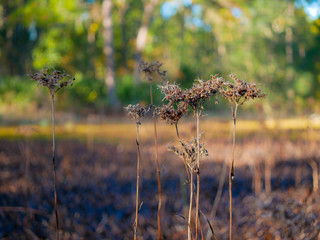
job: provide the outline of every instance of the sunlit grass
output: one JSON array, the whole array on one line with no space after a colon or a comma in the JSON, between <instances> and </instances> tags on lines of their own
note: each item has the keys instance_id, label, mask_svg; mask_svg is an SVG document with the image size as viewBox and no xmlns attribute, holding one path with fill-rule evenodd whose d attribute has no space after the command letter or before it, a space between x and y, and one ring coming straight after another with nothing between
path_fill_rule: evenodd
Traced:
<instances>
[{"instance_id":1,"label":"sunlit grass","mask_svg":"<svg viewBox=\"0 0 320 240\"><path fill-rule=\"evenodd\" d=\"M130 123L116 123L94 124L83 124L68 122L65 124L56 126L56 134L58 138L84 140L90 137L95 139L112 143L127 143L134 142L136 132ZM264 129L276 131L280 134L286 131L301 131L311 129L317 130L320 129L320 121L313 121L307 118L290 118L292 119L271 120L267 120L263 122L256 121L242 120L238 120L237 132L241 135L247 135L255 132L258 134ZM217 138L228 138L232 125L232 121L221 121L206 119L201 125L201 131L206 139ZM22 126L0 126L0 139L19 139L25 137L24 133L18 130ZM30 138L39 139L45 139L51 137L51 126L27 125L32 128ZM166 143L174 140L175 138L173 127L165 124L159 124L159 138L160 142ZM153 142L153 123L147 120L141 128L141 140L147 142ZM196 130L192 121L181 122L182 137L186 136L190 133Z\"/></svg>"}]
</instances>

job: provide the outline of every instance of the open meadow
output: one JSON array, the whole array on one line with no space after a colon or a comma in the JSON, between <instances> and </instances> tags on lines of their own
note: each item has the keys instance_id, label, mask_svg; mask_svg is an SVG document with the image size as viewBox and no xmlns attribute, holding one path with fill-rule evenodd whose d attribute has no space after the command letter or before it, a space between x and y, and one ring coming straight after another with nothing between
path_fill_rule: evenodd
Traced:
<instances>
[{"instance_id":1,"label":"open meadow","mask_svg":"<svg viewBox=\"0 0 320 240\"><path fill-rule=\"evenodd\" d=\"M233 191L233 239L319 239L320 225L320 199L318 187L320 150L318 146L320 142L319 128L316 124L312 129L301 121L283 120L274 125L269 122L264 125L270 128L263 129L260 122L239 121L238 137L235 153L237 158ZM132 239L135 213L135 193L136 163L135 130L134 124L126 123L111 123L94 125L68 124L57 127L57 189L61 239ZM9 127L0 129L0 239L50 239L55 237L55 218L54 213L52 169L50 159L50 131L44 127L31 126L21 128ZM200 206L200 229L204 239L213 239L209 221L218 239L228 239L228 211L227 165L229 165L231 144L230 138L231 122L209 120L205 120L200 127L209 155L201 160ZM187 239L188 189L188 177L182 160L167 150L167 145L175 143L174 127L159 123L159 155L162 190L162 201L161 220L163 239ZM157 183L154 159L152 125L150 121L141 126L140 195L138 239L157 239ZM181 124L181 139L186 138L196 130L191 120ZM216 199L219 183L223 186L220 199ZM27 128L32 132L26 135Z\"/></svg>"}]
</instances>

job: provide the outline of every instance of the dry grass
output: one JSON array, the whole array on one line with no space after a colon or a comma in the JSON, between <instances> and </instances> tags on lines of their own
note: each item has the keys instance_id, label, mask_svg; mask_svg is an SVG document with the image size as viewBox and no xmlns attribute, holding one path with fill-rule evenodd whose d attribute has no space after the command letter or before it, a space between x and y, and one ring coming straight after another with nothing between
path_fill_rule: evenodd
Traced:
<instances>
[{"instance_id":1,"label":"dry grass","mask_svg":"<svg viewBox=\"0 0 320 240\"><path fill-rule=\"evenodd\" d=\"M121 123L87 124L76 123L68 122L64 124L58 124L55 128L57 138L86 139L90 134L96 139L106 141L110 143L120 143L118 142L129 143L135 136L136 132L131 123L120 120ZM250 135L254 133L258 134L265 131L261 129L261 124L264 124L271 132L275 130L279 131L279 136L289 134L287 133L298 134L302 141L307 138L307 132L303 131L311 128L316 130L320 129L320 122L311 121L307 118L289 118L291 119L267 120L262 123L257 121L241 120L241 119L237 121L237 133L240 137ZM232 127L232 121L224 121L206 118L201 123L201 132L203 133L202 137L207 140L228 137L230 130ZM22 138L25 136L17 130L21 126L0 126L0 139L15 139ZM159 140L162 142L172 141L176 135L171 126L161 123L163 124L158 124ZM51 133L51 127L47 126L45 127L37 125L22 125L31 127L35 130L31 134L30 138L48 138ZM141 128L141 136L143 140L148 142L154 140L152 135L153 131L153 122L147 119ZM187 120L180 123L181 134L185 136L189 135L189 133L195 133L195 124L191 120ZM317 140L320 136L316 136Z\"/></svg>"}]
</instances>

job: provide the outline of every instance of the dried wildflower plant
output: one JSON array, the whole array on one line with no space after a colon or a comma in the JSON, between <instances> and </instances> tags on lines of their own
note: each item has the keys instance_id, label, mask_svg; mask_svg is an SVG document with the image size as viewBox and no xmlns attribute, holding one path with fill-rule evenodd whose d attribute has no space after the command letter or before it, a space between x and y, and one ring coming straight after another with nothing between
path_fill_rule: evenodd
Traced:
<instances>
[{"instance_id":1,"label":"dried wildflower plant","mask_svg":"<svg viewBox=\"0 0 320 240\"><path fill-rule=\"evenodd\" d=\"M168 150L174 153L184 160L191 171L196 172L198 171L197 166L197 139L192 137L191 141L185 141L179 140L180 146L178 147L171 145L168 146ZM208 156L208 150L204 148L204 144L200 144L200 157L207 156Z\"/></svg>"},{"instance_id":2,"label":"dried wildflower plant","mask_svg":"<svg viewBox=\"0 0 320 240\"><path fill-rule=\"evenodd\" d=\"M232 181L234 178L234 171L235 149L235 133L236 129L237 111L239 106L252 99L266 97L262 90L258 89L256 84L244 82L245 81L238 79L235 75L231 74L229 76L234 82L221 82L220 86L219 91L222 95L225 98L229 101L232 113L233 123L233 136L232 155L232 159L230 167L229 176L229 192L230 224L229 239L232 240Z\"/></svg>"},{"instance_id":3,"label":"dried wildflower plant","mask_svg":"<svg viewBox=\"0 0 320 240\"><path fill-rule=\"evenodd\" d=\"M191 141L183 142L185 141L179 140L180 146L178 147L171 145L168 146L169 151L173 152L181 158L182 158L186 166L188 166L190 173L189 179L190 191L189 207L188 222L188 239L192 240L191 227L191 222L192 208L194 189L193 178L195 172L199 177L198 158L204 156L208 156L208 151L205 149L203 144L199 144L199 142L197 138L192 138ZM198 199L199 194L197 192L197 198L196 203Z\"/></svg>"},{"instance_id":4,"label":"dried wildflower plant","mask_svg":"<svg viewBox=\"0 0 320 240\"><path fill-rule=\"evenodd\" d=\"M180 88L178 84L174 83L175 84L171 84L168 82L164 83L166 84L160 85L159 86L161 92L164 96L165 97L161 100L164 101L168 101L168 105L171 106L173 106L179 103L179 102L183 102L185 98L185 91Z\"/></svg>"},{"instance_id":5,"label":"dried wildflower plant","mask_svg":"<svg viewBox=\"0 0 320 240\"><path fill-rule=\"evenodd\" d=\"M150 85L150 103L153 107L153 89L152 82L157 78L161 80L162 81L164 81L166 76L166 72L165 70L161 70L162 65L159 61L151 62L149 65L148 62L141 61L139 64L139 72L144 74L146 79L149 81ZM162 239L161 226L161 217L160 217L162 201L161 185L160 176L160 164L158 158L158 145L157 128L155 111L153 115L154 129L154 141L155 139L154 145L155 159L157 175L158 187L158 214L157 218L158 222L158 239L160 240Z\"/></svg>"},{"instance_id":6,"label":"dried wildflower plant","mask_svg":"<svg viewBox=\"0 0 320 240\"><path fill-rule=\"evenodd\" d=\"M125 106L126 112L127 110L129 116L135 121L137 125L141 125L141 118L143 118L147 113L150 110L151 106L152 105L144 106L140 106L139 104L133 105L129 104L126 108Z\"/></svg>"},{"instance_id":7,"label":"dried wildflower plant","mask_svg":"<svg viewBox=\"0 0 320 240\"><path fill-rule=\"evenodd\" d=\"M139 200L139 189L140 169L140 152L139 131L139 125L141 125L141 120L151 108L151 105L147 106L140 106L139 104L133 105L132 106L131 104L124 108L128 111L128 115L136 122L137 136L136 135L137 152L137 167L136 188L136 209L135 213L134 232L134 240L138 239L137 238L138 220Z\"/></svg>"},{"instance_id":8,"label":"dried wildflower plant","mask_svg":"<svg viewBox=\"0 0 320 240\"><path fill-rule=\"evenodd\" d=\"M179 103L177 108L176 110L173 106L165 105L161 106L163 107L157 107L155 110L155 114L159 116L159 119L166 122L171 125L176 125L182 117L188 110L185 104L182 102L180 105Z\"/></svg>"},{"instance_id":9,"label":"dried wildflower plant","mask_svg":"<svg viewBox=\"0 0 320 240\"><path fill-rule=\"evenodd\" d=\"M204 102L217 94L222 83L222 78L217 78L216 80L216 77L212 76L210 80L204 81L200 79L198 79L196 83L194 83L193 87L189 89L186 93L184 101L192 108L195 114L196 114L197 111L202 111ZM216 99L216 104L217 102L217 97Z\"/></svg>"},{"instance_id":10,"label":"dried wildflower plant","mask_svg":"<svg viewBox=\"0 0 320 240\"><path fill-rule=\"evenodd\" d=\"M55 137L55 106L54 102L55 94L64 87L68 86L72 86L75 79L74 77L71 79L69 75L62 71L51 69L47 67L38 73L33 74L29 75L32 80L37 81L38 85L40 85L48 88L51 96L51 100L52 126L52 162L53 170L54 192L54 201L55 209L54 209L56 220L56 239L59 240L59 225L57 199L56 175L56 163L55 158L56 160Z\"/></svg>"},{"instance_id":11,"label":"dried wildflower plant","mask_svg":"<svg viewBox=\"0 0 320 240\"><path fill-rule=\"evenodd\" d=\"M196 208L196 225L195 230L196 234L195 237L197 240L198 228L199 206L200 172L200 157L203 155L200 140L199 119L201 115L205 101L217 94L223 82L223 79L212 76L210 80L205 81L198 79L190 89L183 90L176 84L171 84L167 81L163 86L159 86L164 97L163 100L168 102L168 104L160 108L156 111L161 120L164 120L171 124L176 126L176 130L178 138L181 144L184 144L185 149L188 149L186 144L180 139L177 125L182 116L187 112L189 106L196 117L197 127L197 136L194 141L195 148L194 148L196 159L196 168L195 166L197 177L197 185ZM182 154L183 152L178 152L176 148L170 146L170 150L176 153ZM192 209L192 201L190 201L189 218L188 222L190 225L190 213ZM191 170L191 176L190 185L193 185L193 173ZM188 231L188 239L191 239L191 231L189 226ZM192 163L191 162L187 162L188 166ZM192 196L190 194L190 200L192 200ZM183 160L188 161L187 158ZM186 154L191 152L185 152Z\"/></svg>"},{"instance_id":12,"label":"dried wildflower plant","mask_svg":"<svg viewBox=\"0 0 320 240\"><path fill-rule=\"evenodd\" d=\"M157 75L163 82L165 80L166 74L166 70L162 70L159 68L161 68L163 64L158 61L155 61L150 63L142 61L139 64L139 72L144 73L147 80L149 81L153 81Z\"/></svg>"},{"instance_id":13,"label":"dried wildflower plant","mask_svg":"<svg viewBox=\"0 0 320 240\"><path fill-rule=\"evenodd\" d=\"M240 105L251 99L260 98L266 97L262 90L259 89L255 83L248 83L241 80L231 73L229 76L235 82L223 82L220 87L219 90L223 97L227 99L229 102Z\"/></svg>"},{"instance_id":14,"label":"dried wildflower plant","mask_svg":"<svg viewBox=\"0 0 320 240\"><path fill-rule=\"evenodd\" d=\"M58 92L58 91L64 87L68 86L72 86L75 79L74 77L70 78L70 76L64 72L57 70L53 70L47 67L43 70L42 70L38 73L37 73L30 75L31 79L37 81L39 85L47 87L49 90L51 95L53 95Z\"/></svg>"}]
</instances>

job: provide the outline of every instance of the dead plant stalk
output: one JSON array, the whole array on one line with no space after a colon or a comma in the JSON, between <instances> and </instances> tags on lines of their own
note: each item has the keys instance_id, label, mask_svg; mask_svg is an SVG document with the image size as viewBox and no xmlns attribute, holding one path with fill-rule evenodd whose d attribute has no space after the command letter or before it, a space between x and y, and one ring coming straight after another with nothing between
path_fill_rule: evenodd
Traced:
<instances>
[{"instance_id":1,"label":"dead plant stalk","mask_svg":"<svg viewBox=\"0 0 320 240\"><path fill-rule=\"evenodd\" d=\"M140 151L139 134L139 125L138 123L136 124L137 130L137 136L136 140L137 148L137 170L136 187L136 205L135 216L134 233L134 240L138 239L137 238L137 234L138 220L139 200L139 187L140 169Z\"/></svg>"},{"instance_id":2,"label":"dead plant stalk","mask_svg":"<svg viewBox=\"0 0 320 240\"><path fill-rule=\"evenodd\" d=\"M231 108L233 120L233 131L232 150L232 160L230 165L229 180L229 204L230 212L229 210L230 226L229 239L231 240L232 238L232 181L234 177L234 168L235 150L235 139L236 127L237 113L238 105L237 102L233 108L233 105L231 103Z\"/></svg>"},{"instance_id":3,"label":"dead plant stalk","mask_svg":"<svg viewBox=\"0 0 320 240\"><path fill-rule=\"evenodd\" d=\"M247 101L251 99L260 98L265 97L265 94L253 83L248 83L238 79L235 75L231 74L229 76L234 82L223 82L219 90L223 97L227 99L230 103L233 121L233 133L232 156L232 160L230 165L229 178L229 214L230 224L229 239L232 240L232 181L234 178L234 171L235 149L235 137L236 129L237 111L239 106L243 104Z\"/></svg>"},{"instance_id":4,"label":"dead plant stalk","mask_svg":"<svg viewBox=\"0 0 320 240\"><path fill-rule=\"evenodd\" d=\"M140 152L139 131L139 125L141 125L141 118L145 116L146 113L150 110L151 106L152 105L150 105L146 107L142 107L138 104L134 105L131 105L131 104L124 108L128 111L129 116L136 122L136 126L137 134L136 138L137 152L137 166L136 187L136 207L135 212L134 233L134 240L138 239L137 238L138 219L139 203L139 189L140 169Z\"/></svg>"},{"instance_id":5,"label":"dead plant stalk","mask_svg":"<svg viewBox=\"0 0 320 240\"><path fill-rule=\"evenodd\" d=\"M56 159L55 150L55 114L54 99L54 95L53 93L51 97L52 105L52 158L53 172L54 190L54 200L55 206L54 210L56 218L56 239L58 240L59 238L59 225L58 212L57 199L56 172L56 164L55 157Z\"/></svg>"},{"instance_id":6,"label":"dead plant stalk","mask_svg":"<svg viewBox=\"0 0 320 240\"><path fill-rule=\"evenodd\" d=\"M155 155L156 169L157 173L158 189L158 195L159 193L158 200L158 213L157 217L158 223L158 239L160 240L162 239L161 226L161 216L162 196L161 188L160 169L158 157L158 140L157 131L156 116L157 115L153 114L154 136L155 136L154 141ZM150 96L151 104L153 107L153 98L152 83L150 80Z\"/></svg>"},{"instance_id":7,"label":"dead plant stalk","mask_svg":"<svg viewBox=\"0 0 320 240\"><path fill-rule=\"evenodd\" d=\"M50 70L49 68L45 68L45 69L38 73L30 75L31 79L37 81L39 86L40 85L48 88L51 96L51 107L52 129L52 159L53 173L54 195L54 205L55 205L54 209L56 221L56 239L59 240L59 221L58 217L57 194L56 170L56 157L55 134L55 94L64 87L68 86L72 86L75 78L71 78L64 72L56 70ZM69 78L67 80L64 78Z\"/></svg>"},{"instance_id":8,"label":"dead plant stalk","mask_svg":"<svg viewBox=\"0 0 320 240\"><path fill-rule=\"evenodd\" d=\"M160 69L162 65L159 61L151 62L149 65L148 62L141 61L139 64L139 71L144 73L146 77L147 80L149 80L150 86L150 102L152 107L153 105L153 93L152 82L155 76L163 80L165 79L166 71L164 71L160 70ZM154 131L155 141L154 145L155 153L156 170L157 174L158 190L158 212L157 216L158 226L158 239L160 240L162 239L161 226L161 213L162 199L161 186L160 171L160 167L158 157L158 140L157 131L156 116L154 113L153 115Z\"/></svg>"},{"instance_id":9,"label":"dead plant stalk","mask_svg":"<svg viewBox=\"0 0 320 240\"><path fill-rule=\"evenodd\" d=\"M197 240L198 232L199 211L199 203L200 185L200 140L199 119L200 115L199 110L198 108L196 111L196 117L197 135L197 172L196 170L197 178L197 187L196 204L196 224L195 235L195 239Z\"/></svg>"}]
</instances>

